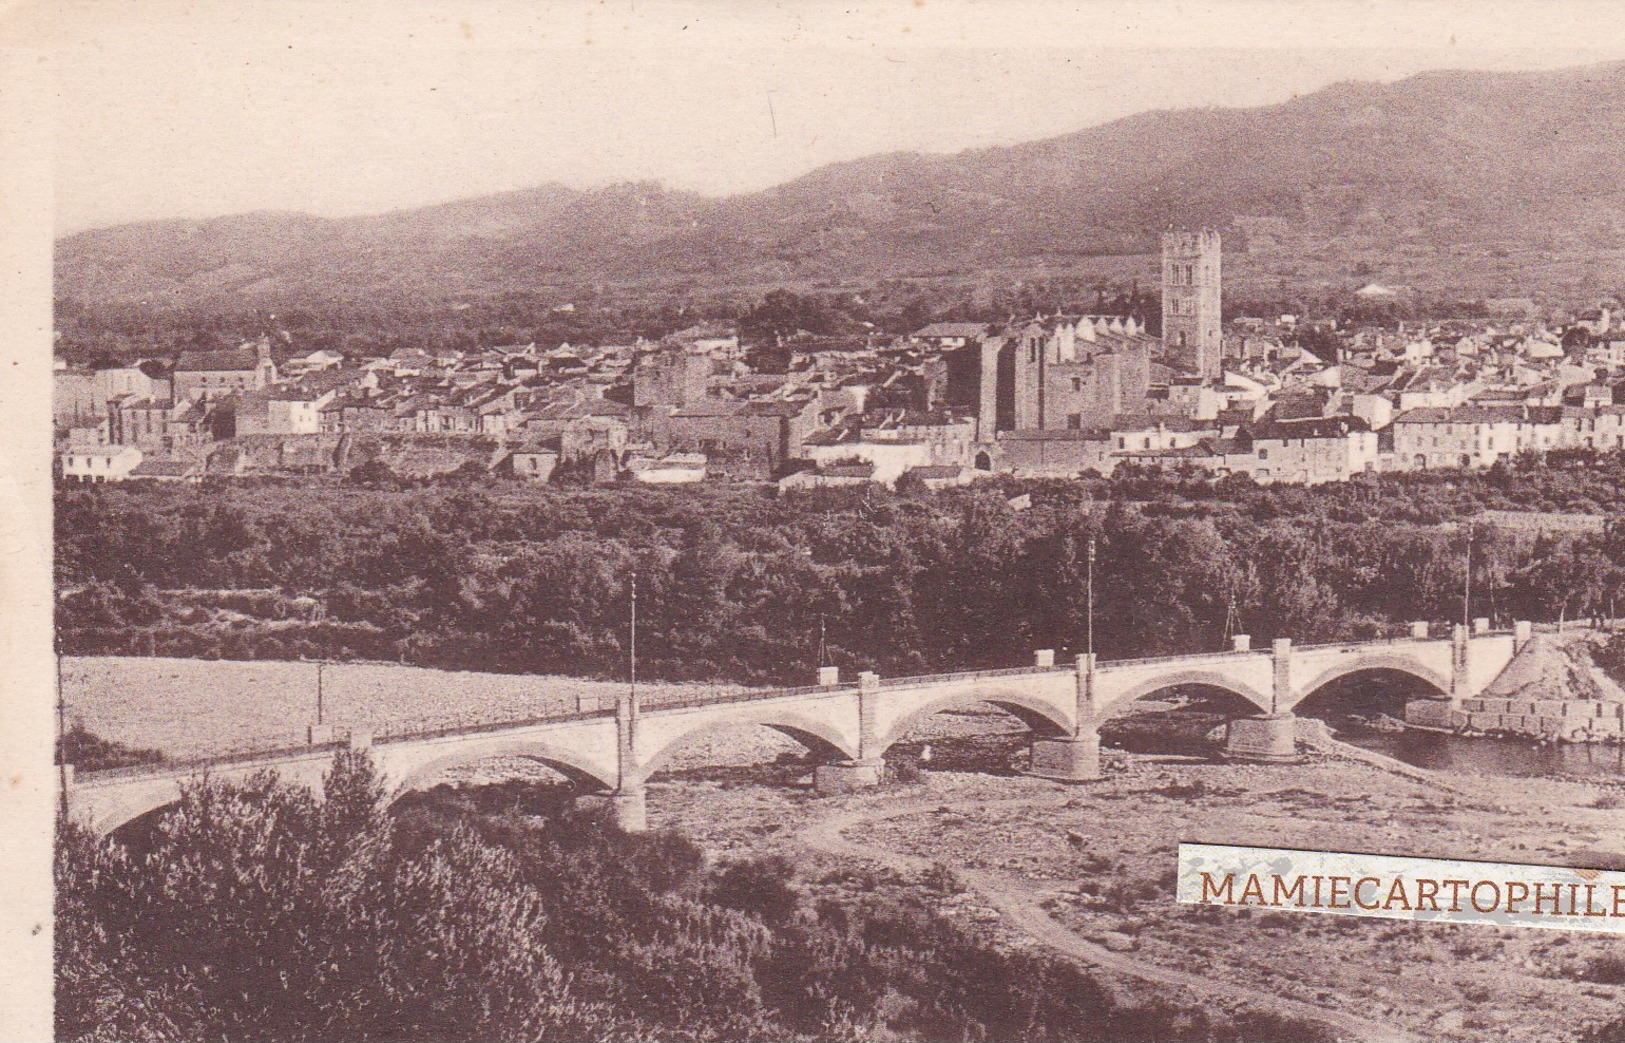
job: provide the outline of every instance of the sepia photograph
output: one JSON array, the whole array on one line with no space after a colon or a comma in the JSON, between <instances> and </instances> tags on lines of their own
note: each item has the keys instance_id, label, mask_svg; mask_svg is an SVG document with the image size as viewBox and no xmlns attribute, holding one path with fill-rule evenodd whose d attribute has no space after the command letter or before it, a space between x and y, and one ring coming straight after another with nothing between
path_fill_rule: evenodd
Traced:
<instances>
[{"instance_id":1,"label":"sepia photograph","mask_svg":"<svg viewBox=\"0 0 1625 1043\"><path fill-rule=\"evenodd\" d=\"M1625 1043L1625 31L1609 3L1042 0L405 2L67 0L0 5L0 336L5 354L0 593L5 688L0 1040L335 1043L1391 1041Z\"/></svg>"}]
</instances>

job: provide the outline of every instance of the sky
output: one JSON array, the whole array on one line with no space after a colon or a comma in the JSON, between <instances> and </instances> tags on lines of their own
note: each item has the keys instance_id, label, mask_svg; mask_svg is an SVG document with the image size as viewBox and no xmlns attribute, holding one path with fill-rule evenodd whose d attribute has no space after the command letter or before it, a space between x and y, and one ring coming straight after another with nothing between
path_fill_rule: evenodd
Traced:
<instances>
[{"instance_id":1,"label":"sky","mask_svg":"<svg viewBox=\"0 0 1625 1043\"><path fill-rule=\"evenodd\" d=\"M758 190L832 162L896 150L948 152L1055 136L1146 109L1273 104L1344 79L1387 80L1437 68L1535 69L1625 58L1625 39L1606 3L1420 2L1399 7L1370 0L1071 2L1036 0L898 0L877 4L829 2L480 2L394 3L70 0L12 6L0 28L38 47L55 88L55 218L59 234L133 220L214 216L275 208L335 216L377 212L559 181L579 189L639 178L715 195Z\"/></svg>"}]
</instances>

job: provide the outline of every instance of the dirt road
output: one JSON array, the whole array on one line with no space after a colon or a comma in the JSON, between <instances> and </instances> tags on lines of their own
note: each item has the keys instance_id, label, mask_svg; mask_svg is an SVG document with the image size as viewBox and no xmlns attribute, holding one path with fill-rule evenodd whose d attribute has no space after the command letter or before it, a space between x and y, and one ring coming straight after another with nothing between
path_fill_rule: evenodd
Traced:
<instances>
[{"instance_id":1,"label":"dirt road","mask_svg":"<svg viewBox=\"0 0 1625 1043\"><path fill-rule=\"evenodd\" d=\"M1183 989L1326 1024L1345 1039L1365 1041L1395 1041L1413 1038L1397 1025L1368 1020L1347 1013L1244 986L1223 983L1205 975L1183 972L1147 963L1087 940L1050 917L1025 881L1006 874L951 866L957 877L986 899L1005 919L1048 948L1116 974ZM1069 800L1064 790L1052 795L977 801L918 801L872 810L850 810L824 818L802 831L800 840L814 849L840 857L866 859L910 876L933 866L930 859L851 841L844 834L855 827L944 809L962 814L981 808L1017 805L1027 808L1059 807Z\"/></svg>"}]
</instances>

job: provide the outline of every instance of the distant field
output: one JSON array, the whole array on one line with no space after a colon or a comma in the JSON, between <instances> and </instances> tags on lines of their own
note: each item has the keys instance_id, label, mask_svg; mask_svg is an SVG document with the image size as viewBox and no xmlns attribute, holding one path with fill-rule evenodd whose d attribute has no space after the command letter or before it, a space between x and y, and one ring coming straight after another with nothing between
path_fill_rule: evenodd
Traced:
<instances>
[{"instance_id":1,"label":"distant field","mask_svg":"<svg viewBox=\"0 0 1625 1043\"><path fill-rule=\"evenodd\" d=\"M156 748L173 757L304 741L307 727L317 719L317 665L304 662L203 660L151 657L64 657L62 671L67 723L79 722L97 735L134 746ZM408 722L463 723L518 718L548 710L608 707L626 684L558 676L516 675L439 670L383 664L329 664L322 669L323 721L341 727L380 729ZM639 684L646 695L716 691L707 685Z\"/></svg>"}]
</instances>

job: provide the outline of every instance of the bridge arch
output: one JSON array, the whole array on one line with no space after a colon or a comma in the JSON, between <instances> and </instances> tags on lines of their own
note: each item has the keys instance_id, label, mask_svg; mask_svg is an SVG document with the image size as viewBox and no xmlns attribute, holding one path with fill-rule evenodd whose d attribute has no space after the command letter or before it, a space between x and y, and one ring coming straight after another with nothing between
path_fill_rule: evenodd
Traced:
<instances>
[{"instance_id":1,"label":"bridge arch","mask_svg":"<svg viewBox=\"0 0 1625 1043\"><path fill-rule=\"evenodd\" d=\"M810 715L776 709L737 716L705 715L690 726L663 737L660 745L636 766L634 782L642 783L665 766L685 741L703 734L744 727L767 727L787 736L827 760L857 758L859 754L833 724Z\"/></svg>"},{"instance_id":2,"label":"bridge arch","mask_svg":"<svg viewBox=\"0 0 1625 1043\"><path fill-rule=\"evenodd\" d=\"M68 794L69 813L76 821L102 835L111 834L137 820L179 803L185 785L207 779L237 784L265 771L274 772L283 783L309 788L320 797L322 777L331 765L331 756L322 755L278 760L246 765L178 765L170 769L132 776L88 777L75 781Z\"/></svg>"},{"instance_id":3,"label":"bridge arch","mask_svg":"<svg viewBox=\"0 0 1625 1043\"><path fill-rule=\"evenodd\" d=\"M980 704L990 704L1017 718L1031 730L1041 736L1070 733L1073 723L1070 717L1051 701L1026 693L1004 688L994 690L976 689L953 693L931 700L897 720L883 736L878 737L876 755L880 755L901 739L917 724L935 714L943 711L966 708Z\"/></svg>"},{"instance_id":4,"label":"bridge arch","mask_svg":"<svg viewBox=\"0 0 1625 1043\"><path fill-rule=\"evenodd\" d=\"M1098 720L1104 720L1120 712L1138 700L1158 692L1177 687L1201 686L1224 690L1244 700L1266 714L1272 709L1270 696L1241 681L1216 671L1200 669L1185 669L1159 675L1145 680L1102 702Z\"/></svg>"},{"instance_id":5,"label":"bridge arch","mask_svg":"<svg viewBox=\"0 0 1625 1043\"><path fill-rule=\"evenodd\" d=\"M73 816L83 825L102 836L110 835L137 820L178 803L181 798L181 777L154 779L149 783L111 800L98 801L90 813L77 813Z\"/></svg>"},{"instance_id":6,"label":"bridge arch","mask_svg":"<svg viewBox=\"0 0 1625 1043\"><path fill-rule=\"evenodd\" d=\"M381 767L394 783L391 801L411 791L421 789L437 776L449 770L500 757L510 757L534 761L556 771L573 783L592 789L614 789L618 783L611 765L608 769L561 745L534 738L519 738L510 740L497 740L471 745L459 744L444 754L414 766L397 777L391 765L387 746L383 747L379 759Z\"/></svg>"},{"instance_id":7,"label":"bridge arch","mask_svg":"<svg viewBox=\"0 0 1625 1043\"><path fill-rule=\"evenodd\" d=\"M1329 684L1355 673L1378 671L1387 671L1407 675L1432 687L1443 698L1448 698L1452 688L1451 681L1412 657L1391 653L1354 656L1349 662L1341 662L1327 669L1294 693L1291 704L1281 707L1282 712L1287 712L1310 699Z\"/></svg>"}]
</instances>

